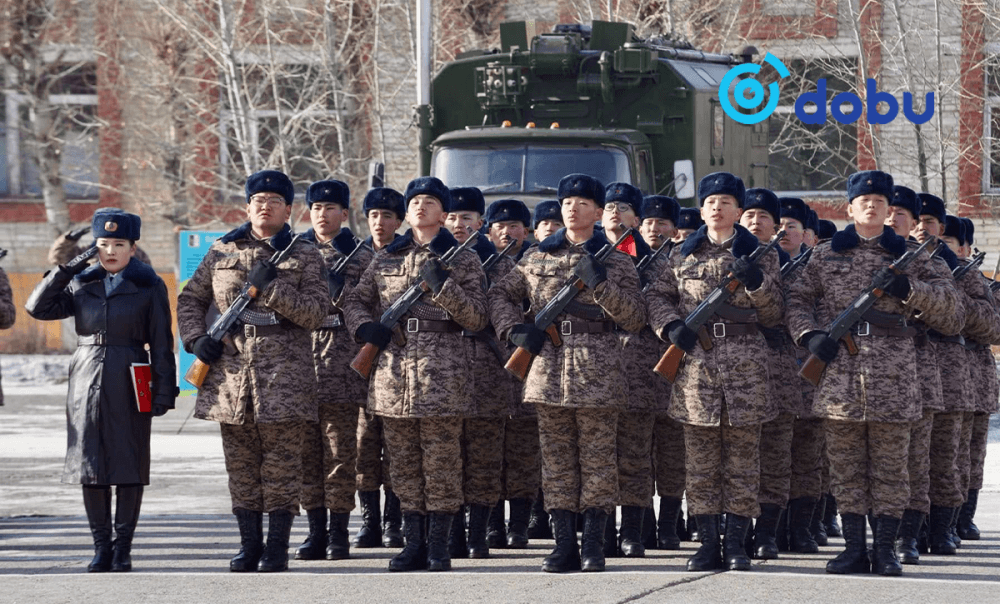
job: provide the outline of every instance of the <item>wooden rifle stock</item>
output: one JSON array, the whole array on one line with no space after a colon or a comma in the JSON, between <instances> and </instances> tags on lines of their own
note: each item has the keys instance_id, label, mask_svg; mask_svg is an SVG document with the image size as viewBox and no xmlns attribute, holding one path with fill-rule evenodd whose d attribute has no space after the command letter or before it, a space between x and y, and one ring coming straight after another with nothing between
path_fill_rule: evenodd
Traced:
<instances>
[{"instance_id":1,"label":"wooden rifle stock","mask_svg":"<svg viewBox=\"0 0 1000 604\"><path fill-rule=\"evenodd\" d=\"M370 377L374 363L380 351L380 349L371 343L365 343L364 345L352 361L350 367L367 381Z\"/></svg>"},{"instance_id":2,"label":"wooden rifle stock","mask_svg":"<svg viewBox=\"0 0 1000 604\"><path fill-rule=\"evenodd\" d=\"M816 356L811 354L803 364L798 373L813 385L818 387L820 381L827 364Z\"/></svg>"},{"instance_id":3,"label":"wooden rifle stock","mask_svg":"<svg viewBox=\"0 0 1000 604\"><path fill-rule=\"evenodd\" d=\"M684 355L684 350L673 344L671 345L659 361L654 368L654 372L667 380L668 382L673 383L676 379L680 363Z\"/></svg>"},{"instance_id":4,"label":"wooden rifle stock","mask_svg":"<svg viewBox=\"0 0 1000 604\"><path fill-rule=\"evenodd\" d=\"M207 375L210 366L196 357L194 361L185 374L185 380L192 384L197 388L201 387Z\"/></svg>"},{"instance_id":5,"label":"wooden rifle stock","mask_svg":"<svg viewBox=\"0 0 1000 604\"><path fill-rule=\"evenodd\" d=\"M534 356L531 352L523 348L518 347L508 360L504 367L505 369L520 381L524 381Z\"/></svg>"}]
</instances>

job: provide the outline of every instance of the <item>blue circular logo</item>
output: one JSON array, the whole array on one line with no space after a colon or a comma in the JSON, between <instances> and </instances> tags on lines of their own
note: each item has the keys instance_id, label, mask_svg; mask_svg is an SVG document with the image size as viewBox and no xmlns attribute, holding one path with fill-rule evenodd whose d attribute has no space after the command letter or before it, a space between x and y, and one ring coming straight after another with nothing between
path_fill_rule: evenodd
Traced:
<instances>
[{"instance_id":1,"label":"blue circular logo","mask_svg":"<svg viewBox=\"0 0 1000 604\"><path fill-rule=\"evenodd\" d=\"M720 83L719 90L719 100L726 115L740 123L748 125L756 124L765 120L772 114L778 105L779 95L779 87L775 81L768 85L768 103L764 104L765 94L763 85L754 78L745 78L738 80L733 90L733 95L738 106L746 110L753 110L763 105L763 109L755 113L742 113L733 106L729 98L729 90L738 77L747 74L758 74L762 68L759 64L745 63L732 68L726 74ZM774 68L782 79L791 75L782 61L770 53L767 53L763 60Z\"/></svg>"}]
</instances>

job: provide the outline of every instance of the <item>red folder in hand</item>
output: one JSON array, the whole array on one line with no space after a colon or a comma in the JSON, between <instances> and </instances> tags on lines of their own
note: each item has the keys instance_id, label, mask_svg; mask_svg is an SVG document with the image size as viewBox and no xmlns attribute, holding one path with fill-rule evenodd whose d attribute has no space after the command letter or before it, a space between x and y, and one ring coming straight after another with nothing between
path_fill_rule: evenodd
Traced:
<instances>
[{"instance_id":1,"label":"red folder in hand","mask_svg":"<svg viewBox=\"0 0 1000 604\"><path fill-rule=\"evenodd\" d=\"M130 370L138 412L151 412L152 401L151 384L151 368L149 364L133 363Z\"/></svg>"}]
</instances>

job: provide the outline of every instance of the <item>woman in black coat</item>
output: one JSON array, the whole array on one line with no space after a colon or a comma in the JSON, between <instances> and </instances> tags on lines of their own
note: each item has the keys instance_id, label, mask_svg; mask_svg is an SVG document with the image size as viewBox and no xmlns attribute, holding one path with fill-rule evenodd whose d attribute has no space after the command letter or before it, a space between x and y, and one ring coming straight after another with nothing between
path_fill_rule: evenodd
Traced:
<instances>
[{"instance_id":1,"label":"woman in black coat","mask_svg":"<svg viewBox=\"0 0 1000 604\"><path fill-rule=\"evenodd\" d=\"M94 215L92 227L97 245L46 274L27 301L26 310L36 320L58 320L74 316L79 343L71 362L67 408L67 450L62 483L83 484L83 499L95 545L95 555L87 570L91 572L131 571L130 547L141 504L143 486L149 483L151 418L173 408L177 389L171 318L166 286L153 269L133 258L142 223L137 215L105 210ZM150 363L152 413L138 411L130 370L132 363ZM115 538L112 542L111 485L116 485ZM88 267L89 259L99 255L99 263Z\"/></svg>"}]
</instances>

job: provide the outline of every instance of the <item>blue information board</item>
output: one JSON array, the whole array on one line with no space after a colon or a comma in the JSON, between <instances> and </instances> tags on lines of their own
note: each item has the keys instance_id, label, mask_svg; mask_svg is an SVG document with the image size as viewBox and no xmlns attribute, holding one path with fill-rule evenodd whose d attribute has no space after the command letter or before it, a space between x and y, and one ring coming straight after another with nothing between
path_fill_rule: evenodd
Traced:
<instances>
[{"instance_id":1,"label":"blue information board","mask_svg":"<svg viewBox=\"0 0 1000 604\"><path fill-rule=\"evenodd\" d=\"M228 231L180 231L179 236L179 274L178 293L183 289L198 267L214 241L224 235ZM186 352L180 344L178 336L180 390L180 396L194 395L197 391L195 387L182 378L196 359L194 355Z\"/></svg>"}]
</instances>

